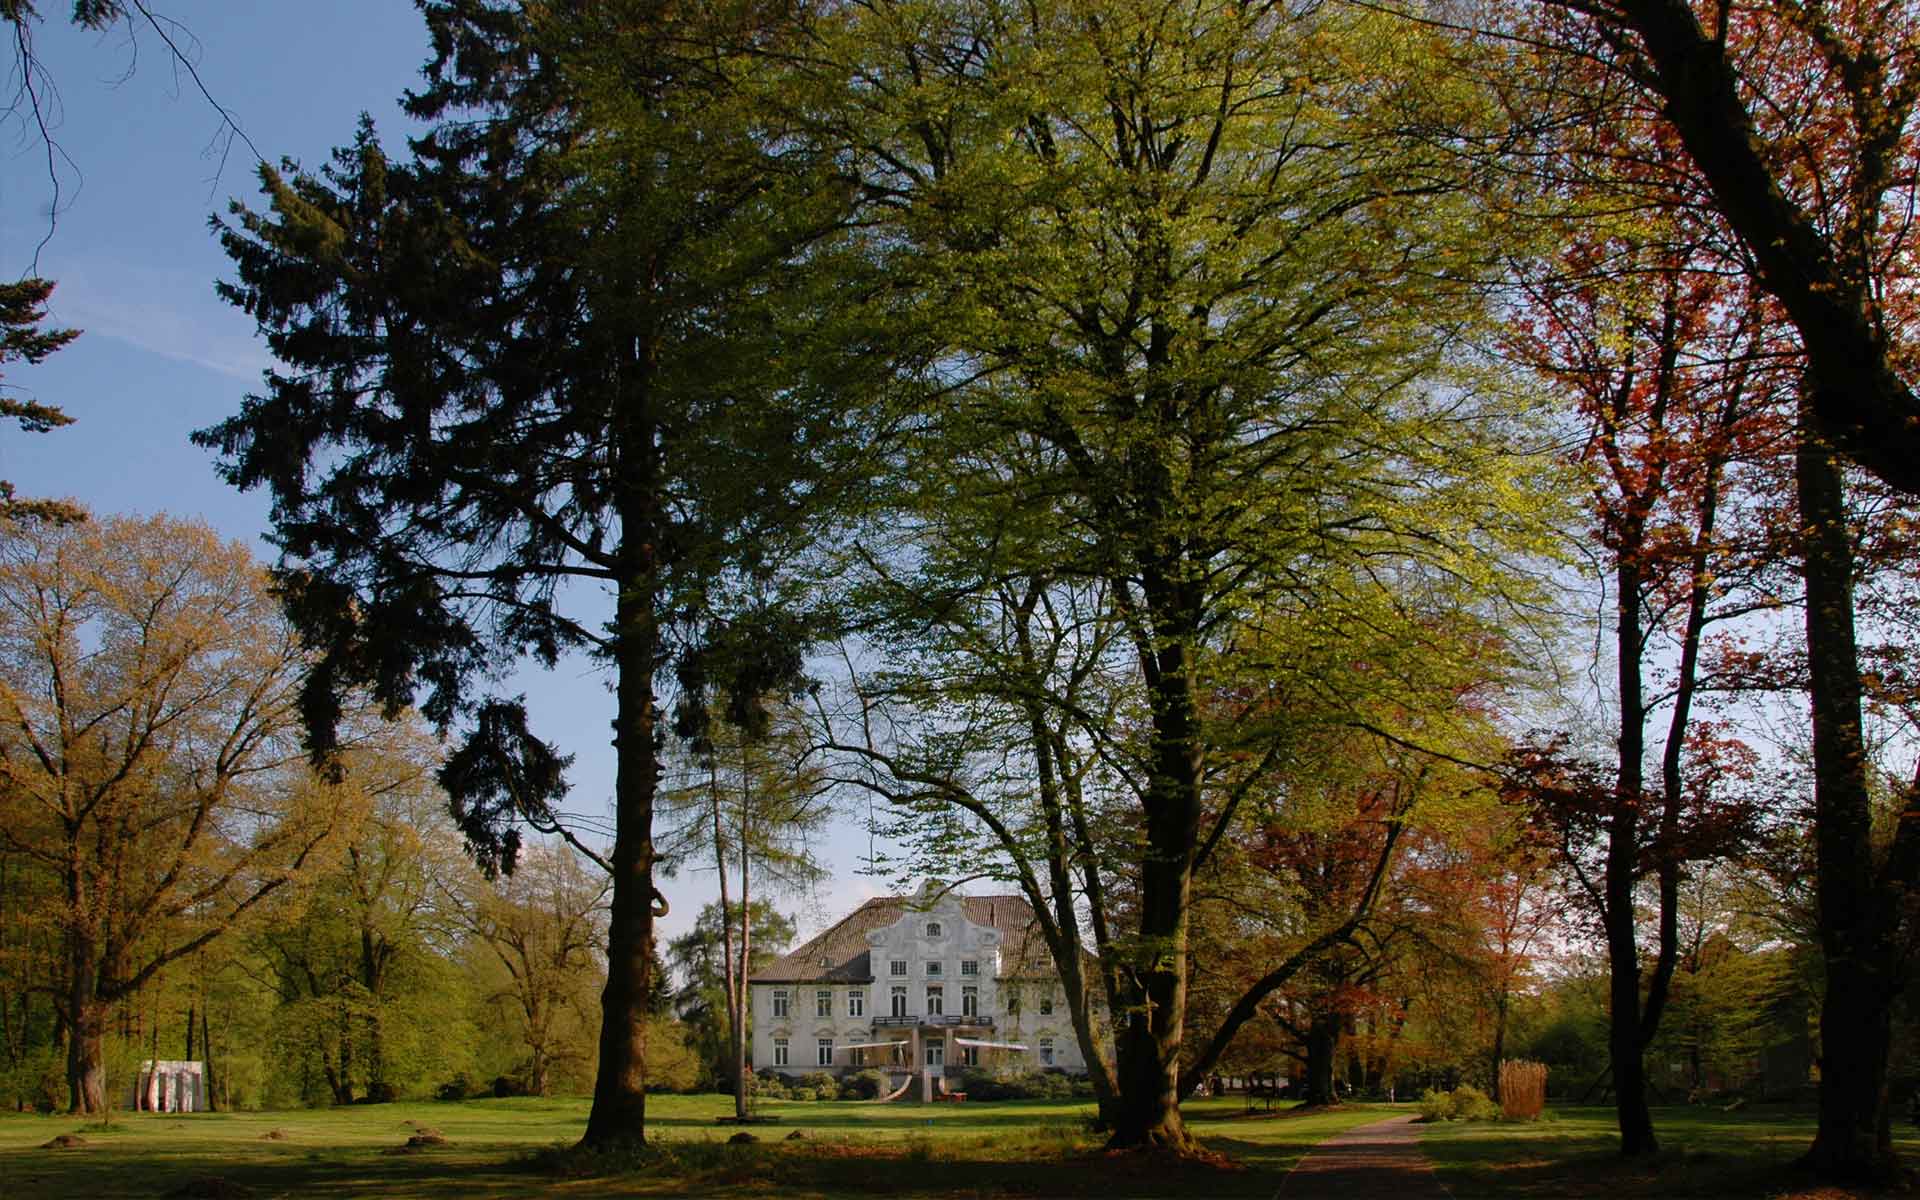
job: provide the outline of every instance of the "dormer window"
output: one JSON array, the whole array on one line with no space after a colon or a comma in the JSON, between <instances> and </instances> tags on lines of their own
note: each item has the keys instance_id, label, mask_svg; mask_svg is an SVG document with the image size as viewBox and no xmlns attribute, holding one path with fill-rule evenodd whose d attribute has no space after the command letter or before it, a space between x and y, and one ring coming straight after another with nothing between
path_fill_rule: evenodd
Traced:
<instances>
[{"instance_id":1,"label":"dormer window","mask_svg":"<svg viewBox=\"0 0 1920 1200\"><path fill-rule=\"evenodd\" d=\"M926 926L926 936L930 938L936 938L942 936L942 925L938 922L928 922Z\"/></svg>"}]
</instances>

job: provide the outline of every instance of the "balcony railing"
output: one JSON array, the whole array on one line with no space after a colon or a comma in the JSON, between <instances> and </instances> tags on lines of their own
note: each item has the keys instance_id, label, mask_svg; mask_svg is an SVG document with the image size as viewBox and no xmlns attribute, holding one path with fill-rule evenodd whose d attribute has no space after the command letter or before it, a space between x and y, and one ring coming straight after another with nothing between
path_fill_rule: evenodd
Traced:
<instances>
[{"instance_id":1,"label":"balcony railing","mask_svg":"<svg viewBox=\"0 0 1920 1200\"><path fill-rule=\"evenodd\" d=\"M995 1020L990 1016L968 1016L952 1014L933 1014L935 1015L876 1016L871 1023L876 1028L909 1028L917 1026L936 1027L973 1027L992 1028Z\"/></svg>"}]
</instances>

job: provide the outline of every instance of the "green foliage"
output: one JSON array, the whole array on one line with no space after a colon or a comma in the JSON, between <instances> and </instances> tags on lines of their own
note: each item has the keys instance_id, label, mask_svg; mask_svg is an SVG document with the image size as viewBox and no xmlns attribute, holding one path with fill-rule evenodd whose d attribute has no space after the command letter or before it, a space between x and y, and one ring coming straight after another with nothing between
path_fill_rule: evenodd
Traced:
<instances>
[{"instance_id":1,"label":"green foliage","mask_svg":"<svg viewBox=\"0 0 1920 1200\"><path fill-rule=\"evenodd\" d=\"M688 1044L686 1026L661 1016L648 1017L648 1088L654 1090L687 1093L701 1090L702 1064Z\"/></svg>"},{"instance_id":2,"label":"green foliage","mask_svg":"<svg viewBox=\"0 0 1920 1200\"><path fill-rule=\"evenodd\" d=\"M1470 1085L1461 1085L1452 1092L1452 1119L1464 1121L1495 1121L1500 1119L1501 1113L1500 1107L1483 1091Z\"/></svg>"},{"instance_id":3,"label":"green foliage","mask_svg":"<svg viewBox=\"0 0 1920 1200\"><path fill-rule=\"evenodd\" d=\"M683 983L673 996L673 1006L683 1025L688 1044L701 1062L703 1086L717 1090L732 1090L733 1067L724 981L724 947L721 906L715 901L704 906L691 930L668 943L667 958ZM794 922L763 899L751 902L749 937L751 945L749 975L777 958L795 936ZM735 903L726 919L733 923L736 955L738 951L739 907Z\"/></svg>"},{"instance_id":4,"label":"green foliage","mask_svg":"<svg viewBox=\"0 0 1920 1200\"><path fill-rule=\"evenodd\" d=\"M963 1073L957 1090L965 1090L970 1100L996 1101L1001 1100L1057 1100L1070 1098L1077 1094L1073 1081L1066 1073L1055 1071L1033 1072L1021 1075L1002 1075L980 1069L971 1069Z\"/></svg>"},{"instance_id":5,"label":"green foliage","mask_svg":"<svg viewBox=\"0 0 1920 1200\"><path fill-rule=\"evenodd\" d=\"M38 328L45 317L45 304L55 285L48 280L29 278L0 284L0 368L17 361L35 365L79 335L78 329L44 330ZM71 423L72 419L57 407L30 398L12 387L0 393L0 420L12 420L25 432L42 433ZM18 499L12 483L0 480L0 519L29 519L68 522L84 519L85 511L69 501ZM31 61L23 66L37 67ZM20 20L9 14L7 19Z\"/></svg>"},{"instance_id":6,"label":"green foliage","mask_svg":"<svg viewBox=\"0 0 1920 1200\"><path fill-rule=\"evenodd\" d=\"M1440 1089L1428 1088L1423 1091L1418 1106L1421 1120L1429 1122L1452 1120L1454 1110L1452 1094Z\"/></svg>"},{"instance_id":7,"label":"green foliage","mask_svg":"<svg viewBox=\"0 0 1920 1200\"><path fill-rule=\"evenodd\" d=\"M1421 1120L1429 1122L1456 1121L1478 1122L1499 1120L1501 1115L1500 1107L1484 1092L1470 1085L1461 1085L1450 1092L1429 1088L1424 1091L1418 1105Z\"/></svg>"},{"instance_id":8,"label":"green foliage","mask_svg":"<svg viewBox=\"0 0 1920 1200\"><path fill-rule=\"evenodd\" d=\"M1472 125L1488 100L1439 70L1443 36L1355 7L1294 14L1226 6L1007 4L867 7L853 122L873 144L864 164L886 204L878 245L916 307L913 334L930 339L922 391L903 423L897 475L850 577L885 665L868 676L839 744L860 761L919 871L981 859L1042 896L1064 879L1127 903L1099 916L1113 1008L1146 1015L1118 1027L1120 1056L1173 1065L1185 1030L1161 1024L1180 1010L1190 866L1241 832L1213 829L1308 793L1270 775L1315 728L1374 729L1415 745L1454 745L1462 717L1517 667L1499 622L1534 591L1518 562L1544 549L1557 492L1530 402L1474 344L1494 315L1468 281L1506 238L1475 205L1461 162L1403 134L1418 99ZM1076 921L1051 929L1056 959L1079 961ZM965 54L926 53L928 29L974 48ZM1129 1111L1155 1110L1158 1084ZM1091 1025L1075 989L1074 1020Z\"/></svg>"}]
</instances>

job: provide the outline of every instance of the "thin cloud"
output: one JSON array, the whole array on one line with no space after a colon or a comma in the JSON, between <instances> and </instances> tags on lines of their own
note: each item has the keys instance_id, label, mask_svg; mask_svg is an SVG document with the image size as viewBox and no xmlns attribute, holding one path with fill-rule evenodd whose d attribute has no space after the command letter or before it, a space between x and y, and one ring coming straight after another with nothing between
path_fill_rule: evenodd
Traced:
<instances>
[{"instance_id":1,"label":"thin cloud","mask_svg":"<svg viewBox=\"0 0 1920 1200\"><path fill-rule=\"evenodd\" d=\"M263 371L275 364L264 343L252 335L249 319L212 297L210 281L176 269L125 267L106 272L70 265L56 277L58 283L50 307L50 324L82 329L88 338L106 338L177 361L184 362L249 383L258 383ZM112 281L108 287L96 282L104 278Z\"/></svg>"}]
</instances>

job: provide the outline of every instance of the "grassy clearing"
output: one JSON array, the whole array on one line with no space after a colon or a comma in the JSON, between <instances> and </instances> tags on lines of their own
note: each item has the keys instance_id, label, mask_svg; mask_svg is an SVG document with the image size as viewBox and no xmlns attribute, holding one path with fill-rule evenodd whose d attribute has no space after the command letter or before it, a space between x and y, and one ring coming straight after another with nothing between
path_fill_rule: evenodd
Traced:
<instances>
[{"instance_id":1,"label":"grassy clearing","mask_svg":"<svg viewBox=\"0 0 1920 1200\"><path fill-rule=\"evenodd\" d=\"M1728 1114L1711 1107L1656 1108L1653 1121L1663 1149L1653 1160L1628 1162L1619 1158L1617 1129L1612 1108L1583 1106L1549 1109L1548 1120L1535 1124L1453 1124L1424 1126L1421 1144L1455 1196L1502 1200L1521 1197L1591 1197L1621 1200L1639 1197L1734 1197L1834 1200L1870 1193L1816 1188L1790 1170L1790 1163L1807 1149L1814 1134L1812 1112L1759 1107ZM1908 1162L1920 1162L1920 1132L1908 1126L1895 1129L1896 1143Z\"/></svg>"},{"instance_id":2,"label":"grassy clearing","mask_svg":"<svg viewBox=\"0 0 1920 1200\"><path fill-rule=\"evenodd\" d=\"M107 1130L75 1118L0 1115L0 1193L13 1200L35 1197L145 1197L198 1194L227 1198L290 1196L377 1196L408 1200L445 1200L470 1196L587 1198L650 1195L910 1196L1273 1196L1285 1171L1318 1140L1396 1111L1385 1106L1350 1105L1331 1113L1245 1115L1240 1100L1200 1101L1185 1108L1192 1129L1223 1162L1167 1165L1102 1154L1087 1127L1088 1103L1033 1101L932 1106L776 1101L763 1109L780 1120L752 1129L762 1142L747 1147L726 1144L735 1129L713 1123L732 1108L724 1096L650 1097L649 1150L631 1160L590 1159L567 1150L585 1125L586 1100L500 1100L382 1105L333 1110L228 1114L121 1114ZM423 1128L439 1132L447 1142L405 1154L395 1152ZM78 1134L87 1144L63 1151L39 1148L59 1134Z\"/></svg>"}]
</instances>

